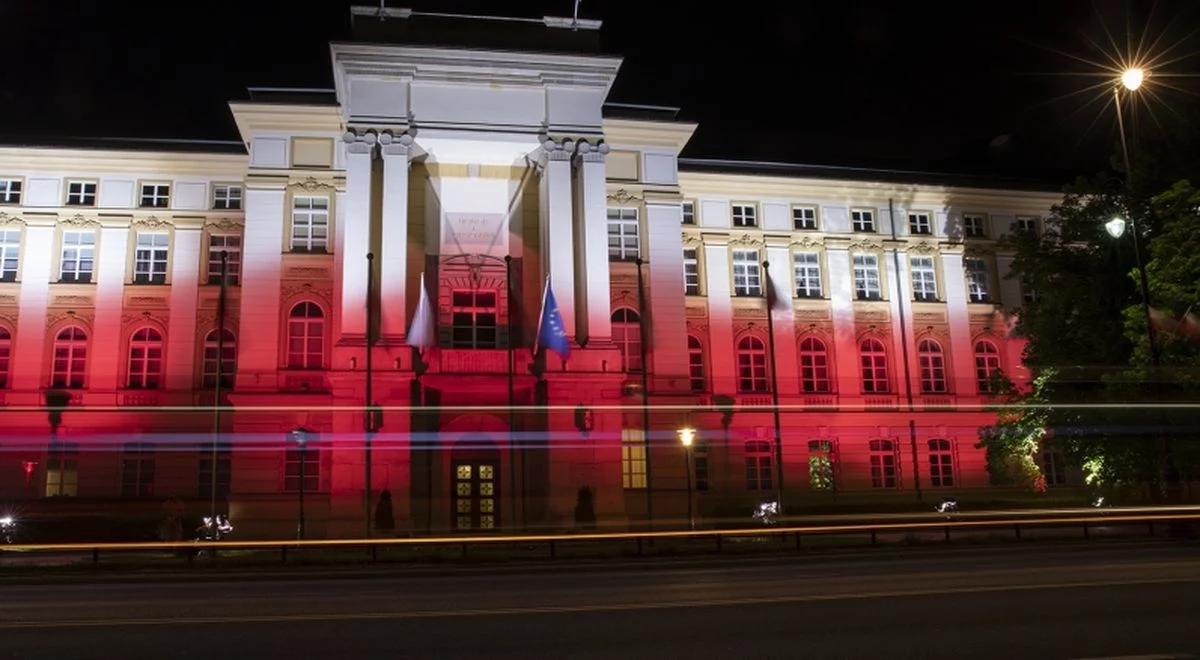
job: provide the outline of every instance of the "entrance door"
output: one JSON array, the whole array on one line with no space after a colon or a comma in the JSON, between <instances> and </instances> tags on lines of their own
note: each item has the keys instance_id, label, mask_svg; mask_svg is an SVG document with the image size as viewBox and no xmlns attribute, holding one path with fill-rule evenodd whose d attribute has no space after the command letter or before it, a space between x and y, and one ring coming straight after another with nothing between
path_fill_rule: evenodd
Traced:
<instances>
[{"instance_id":1,"label":"entrance door","mask_svg":"<svg viewBox=\"0 0 1200 660\"><path fill-rule=\"evenodd\" d=\"M485 461L456 461L453 466L453 517L455 521L455 529L462 530L478 529L487 530L498 528L498 463Z\"/></svg>"}]
</instances>

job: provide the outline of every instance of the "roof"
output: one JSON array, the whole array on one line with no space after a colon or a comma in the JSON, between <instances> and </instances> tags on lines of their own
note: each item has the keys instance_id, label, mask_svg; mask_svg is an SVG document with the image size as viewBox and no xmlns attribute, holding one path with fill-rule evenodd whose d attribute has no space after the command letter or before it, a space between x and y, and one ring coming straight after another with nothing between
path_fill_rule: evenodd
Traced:
<instances>
[{"instance_id":1,"label":"roof","mask_svg":"<svg viewBox=\"0 0 1200 660\"><path fill-rule=\"evenodd\" d=\"M114 150L152 152L174 152L232 154L247 154L245 146L240 140L215 140L127 137L103 137L65 136L57 135L0 135L0 146L8 147L69 148Z\"/></svg>"}]
</instances>

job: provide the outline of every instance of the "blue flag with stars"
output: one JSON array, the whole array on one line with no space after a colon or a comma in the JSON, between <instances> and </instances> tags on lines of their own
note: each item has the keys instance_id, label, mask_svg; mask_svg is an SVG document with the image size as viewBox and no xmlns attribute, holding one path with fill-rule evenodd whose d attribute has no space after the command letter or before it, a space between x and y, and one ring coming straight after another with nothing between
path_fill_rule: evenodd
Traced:
<instances>
[{"instance_id":1,"label":"blue flag with stars","mask_svg":"<svg viewBox=\"0 0 1200 660\"><path fill-rule=\"evenodd\" d=\"M550 285L549 278L547 278L543 299L542 311L539 319L538 330L535 341L534 351L535 355L538 348L543 347L553 351L563 359L569 358L570 350L570 345L556 301Z\"/></svg>"}]
</instances>

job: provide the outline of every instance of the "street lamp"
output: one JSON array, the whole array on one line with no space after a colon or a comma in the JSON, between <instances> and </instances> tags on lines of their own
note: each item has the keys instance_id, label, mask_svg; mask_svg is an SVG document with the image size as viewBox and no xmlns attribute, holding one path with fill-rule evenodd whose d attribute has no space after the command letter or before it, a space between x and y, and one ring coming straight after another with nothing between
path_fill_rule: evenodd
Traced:
<instances>
[{"instance_id":1,"label":"street lamp","mask_svg":"<svg viewBox=\"0 0 1200 660\"><path fill-rule=\"evenodd\" d=\"M1122 218L1118 216L1115 216L1104 225L1107 232L1113 239L1119 239L1124 233L1126 226L1126 221Z\"/></svg>"},{"instance_id":2,"label":"street lamp","mask_svg":"<svg viewBox=\"0 0 1200 660\"><path fill-rule=\"evenodd\" d=\"M692 447L694 443L696 433L695 429L688 427L684 427L677 430L677 434L681 444L684 448L685 452L685 466L687 489L687 505L689 529L695 530L695 525L693 509L692 478Z\"/></svg>"},{"instance_id":3,"label":"street lamp","mask_svg":"<svg viewBox=\"0 0 1200 660\"><path fill-rule=\"evenodd\" d=\"M313 432L303 427L299 427L290 432L292 441L296 443L298 449L299 467L298 511L297 532L298 538L302 540L305 538L305 513L304 506L305 484L305 456L306 446L310 436Z\"/></svg>"},{"instance_id":4,"label":"street lamp","mask_svg":"<svg viewBox=\"0 0 1200 660\"><path fill-rule=\"evenodd\" d=\"M1146 76L1146 72L1141 67L1130 67L1123 71L1120 79L1123 86L1130 91L1136 91L1142 84Z\"/></svg>"}]
</instances>

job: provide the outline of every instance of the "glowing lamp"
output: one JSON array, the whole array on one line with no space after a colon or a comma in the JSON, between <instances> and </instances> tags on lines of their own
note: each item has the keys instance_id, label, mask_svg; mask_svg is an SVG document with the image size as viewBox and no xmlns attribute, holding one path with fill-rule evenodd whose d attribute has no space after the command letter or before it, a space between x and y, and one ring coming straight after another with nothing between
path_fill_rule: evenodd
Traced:
<instances>
[{"instance_id":1,"label":"glowing lamp","mask_svg":"<svg viewBox=\"0 0 1200 660\"><path fill-rule=\"evenodd\" d=\"M1143 84L1145 77L1145 72L1142 68L1134 67L1125 70L1121 76L1121 82L1124 87L1130 91L1135 91Z\"/></svg>"},{"instance_id":2,"label":"glowing lamp","mask_svg":"<svg viewBox=\"0 0 1200 660\"><path fill-rule=\"evenodd\" d=\"M1104 226L1109 235L1115 238L1120 238L1124 233L1126 226L1126 221L1120 217L1114 217L1103 225Z\"/></svg>"},{"instance_id":3,"label":"glowing lamp","mask_svg":"<svg viewBox=\"0 0 1200 660\"><path fill-rule=\"evenodd\" d=\"M689 427L685 427L678 430L677 434L681 443L685 447L692 447L695 437L696 431Z\"/></svg>"}]
</instances>

